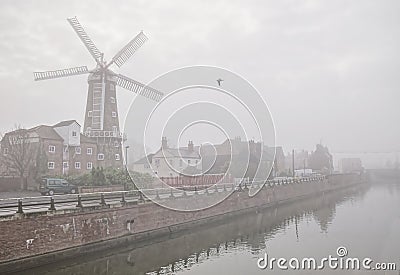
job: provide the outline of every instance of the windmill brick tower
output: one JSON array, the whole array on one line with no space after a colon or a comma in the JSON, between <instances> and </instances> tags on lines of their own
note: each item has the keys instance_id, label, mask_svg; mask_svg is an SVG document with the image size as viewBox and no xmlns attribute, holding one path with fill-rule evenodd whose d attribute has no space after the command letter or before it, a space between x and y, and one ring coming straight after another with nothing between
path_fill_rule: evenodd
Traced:
<instances>
[{"instance_id":1,"label":"windmill brick tower","mask_svg":"<svg viewBox=\"0 0 400 275\"><path fill-rule=\"evenodd\" d=\"M120 130L116 91L116 86L119 86L155 101L159 101L163 97L163 93L127 77L123 75L115 73L108 68L114 64L120 67L146 42L147 38L143 32L141 32L116 54L109 63L104 61L104 54L100 52L83 28L76 17L67 19L67 20L96 62L96 67L91 70L84 66L52 71L38 72L34 72L34 80L41 80L84 74L89 74L88 79L88 91L83 133L88 137L95 139L98 147L98 159L103 167L121 167L122 163L122 142L127 138Z\"/></svg>"}]
</instances>

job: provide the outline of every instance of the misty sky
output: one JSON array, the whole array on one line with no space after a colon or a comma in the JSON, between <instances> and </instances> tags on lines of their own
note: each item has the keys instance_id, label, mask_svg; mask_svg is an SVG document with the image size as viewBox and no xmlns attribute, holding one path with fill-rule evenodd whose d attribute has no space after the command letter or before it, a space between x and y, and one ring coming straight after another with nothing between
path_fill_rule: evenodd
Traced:
<instances>
[{"instance_id":1,"label":"misty sky","mask_svg":"<svg viewBox=\"0 0 400 275\"><path fill-rule=\"evenodd\" d=\"M362 151L400 151L400 54L400 2L396 1L108 1L22 1L4 1L0 2L0 81L1 85L0 116L0 132L5 132L17 124L27 127L43 124L54 124L62 120L75 119L83 125L87 88L87 75L37 82L33 82L33 71L50 70L86 65L90 68L94 67L94 62L66 20L76 15L92 39L108 60L142 29L150 39L122 68L115 70L146 84L161 74L180 67L203 64L223 67L242 76L255 86L267 102L275 122L276 140L287 151L293 149L313 149L320 140L335 152ZM126 90L118 89L119 116L123 118L134 95Z\"/></svg>"}]
</instances>

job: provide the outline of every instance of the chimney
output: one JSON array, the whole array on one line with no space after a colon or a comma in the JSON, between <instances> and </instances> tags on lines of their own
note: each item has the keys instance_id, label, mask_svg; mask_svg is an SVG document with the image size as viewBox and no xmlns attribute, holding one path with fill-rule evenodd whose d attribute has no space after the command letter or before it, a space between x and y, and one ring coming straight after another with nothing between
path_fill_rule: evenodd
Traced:
<instances>
[{"instance_id":1,"label":"chimney","mask_svg":"<svg viewBox=\"0 0 400 275\"><path fill-rule=\"evenodd\" d=\"M164 149L168 148L167 139L166 137L162 137L162 148L166 148Z\"/></svg>"},{"instance_id":2,"label":"chimney","mask_svg":"<svg viewBox=\"0 0 400 275\"><path fill-rule=\"evenodd\" d=\"M194 148L193 141L190 141L189 139L188 145L188 149L190 152L194 151Z\"/></svg>"}]
</instances>

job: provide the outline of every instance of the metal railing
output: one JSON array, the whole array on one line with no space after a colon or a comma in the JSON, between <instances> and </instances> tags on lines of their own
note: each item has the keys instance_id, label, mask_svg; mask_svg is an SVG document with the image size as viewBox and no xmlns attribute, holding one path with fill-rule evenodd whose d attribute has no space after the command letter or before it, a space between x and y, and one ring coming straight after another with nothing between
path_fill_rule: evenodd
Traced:
<instances>
[{"instance_id":1,"label":"metal railing","mask_svg":"<svg viewBox=\"0 0 400 275\"><path fill-rule=\"evenodd\" d=\"M5 216L17 214L43 212L59 210L68 210L87 207L108 207L112 205L134 205L140 203L144 203L153 199L164 199L185 198L189 196L202 195L209 195L214 193L227 192L243 191L250 188L273 188L276 186L322 181L327 178L323 176L318 177L298 178L293 178L269 180L265 180L242 181L238 183L219 183L212 185L183 186L179 188L157 188L126 191L100 192L62 195L0 199L0 216Z\"/></svg>"}]
</instances>

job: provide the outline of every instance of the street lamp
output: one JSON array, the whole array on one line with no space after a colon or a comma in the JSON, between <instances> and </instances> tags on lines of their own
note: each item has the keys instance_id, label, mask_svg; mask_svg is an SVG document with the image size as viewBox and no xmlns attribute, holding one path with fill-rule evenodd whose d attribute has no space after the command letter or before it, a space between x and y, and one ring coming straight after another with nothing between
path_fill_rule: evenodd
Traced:
<instances>
[{"instance_id":1,"label":"street lamp","mask_svg":"<svg viewBox=\"0 0 400 275\"><path fill-rule=\"evenodd\" d=\"M128 166L128 152L129 146L126 146L125 149L125 164L127 170L128 168L127 169Z\"/></svg>"},{"instance_id":2,"label":"street lamp","mask_svg":"<svg viewBox=\"0 0 400 275\"><path fill-rule=\"evenodd\" d=\"M126 187L127 183L128 178L129 180L128 164L128 152L129 146L125 146L125 162L126 176L126 180L124 182L124 191L128 190L127 189Z\"/></svg>"}]
</instances>

